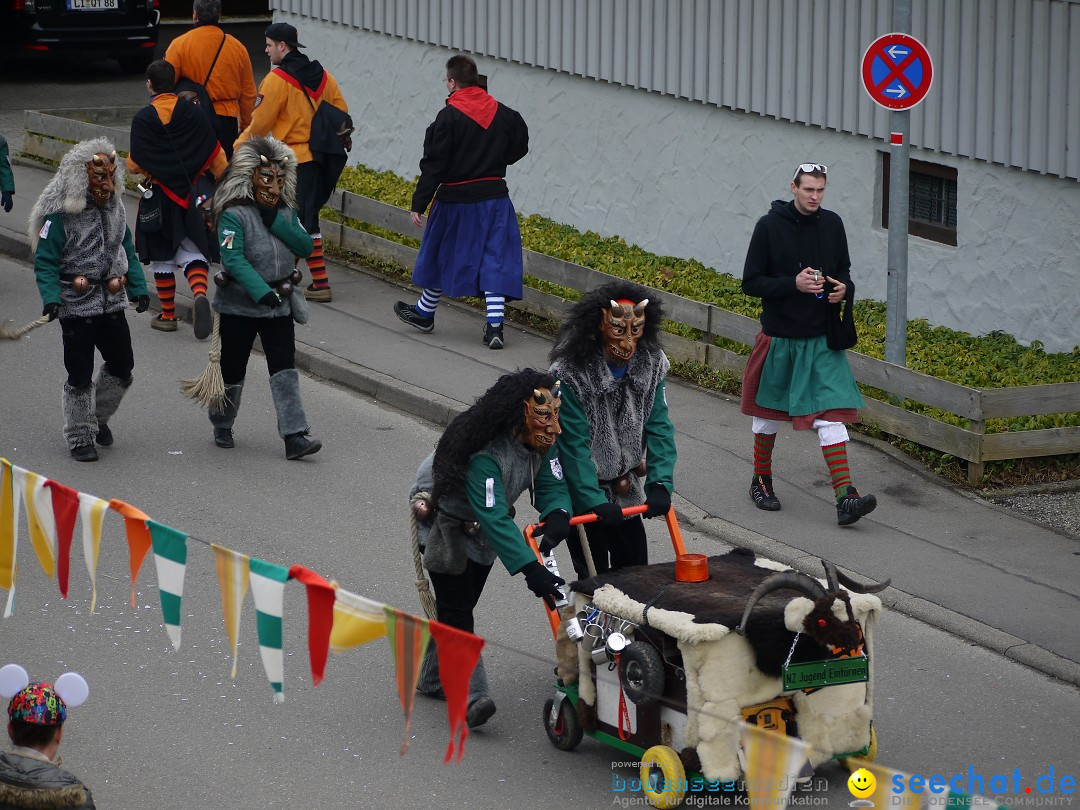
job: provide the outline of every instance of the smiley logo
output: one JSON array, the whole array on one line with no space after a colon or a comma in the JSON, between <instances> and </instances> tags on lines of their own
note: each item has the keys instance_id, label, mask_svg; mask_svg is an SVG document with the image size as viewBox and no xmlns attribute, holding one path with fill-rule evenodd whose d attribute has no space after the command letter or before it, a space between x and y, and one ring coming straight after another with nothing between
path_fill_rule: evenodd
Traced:
<instances>
[{"instance_id":1,"label":"smiley logo","mask_svg":"<svg viewBox=\"0 0 1080 810\"><path fill-rule=\"evenodd\" d=\"M860 768L851 774L848 780L848 788L850 793L856 798L863 799L873 795L876 788L876 780L873 774L867 768Z\"/></svg>"}]
</instances>

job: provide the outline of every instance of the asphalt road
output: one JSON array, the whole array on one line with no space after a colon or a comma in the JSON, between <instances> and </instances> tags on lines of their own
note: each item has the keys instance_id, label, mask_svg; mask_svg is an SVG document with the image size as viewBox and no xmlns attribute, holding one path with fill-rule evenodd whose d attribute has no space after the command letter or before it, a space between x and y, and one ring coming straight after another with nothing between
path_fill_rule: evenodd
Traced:
<instances>
[{"instance_id":1,"label":"asphalt road","mask_svg":"<svg viewBox=\"0 0 1080 810\"><path fill-rule=\"evenodd\" d=\"M588 739L573 753L558 752L548 743L540 721L542 702L551 692L551 638L541 611L521 581L496 567L478 611L477 631L489 640L487 661L498 711L488 726L469 737L463 764L441 767L448 734L444 704L418 698L412 722L412 748L403 759L397 753L406 725L395 693L390 651L382 640L330 660L325 682L313 688L306 653L306 607L302 588L292 583L285 591L285 704L274 705L258 656L251 602L245 608L236 681L229 679L230 659L210 549L191 541L183 601L183 647L174 653L163 628L153 560L143 563L132 608L121 521L108 517L99 566L97 611L89 615L89 583L76 539L70 599L62 601L33 558L23 526L15 613L0 624L0 659L22 663L35 677L51 679L72 668L85 674L92 685L89 703L73 711L62 749L67 766L91 784L101 808L264 807L600 807L627 796L613 791L612 777L634 778L625 756ZM216 449L205 414L177 393L176 380L202 371L208 349L186 330L167 335L150 330L147 315L131 315L137 380L112 424L117 443L94 465L71 461L60 437L61 350L55 324L0 346L0 454L35 472L103 498L122 498L181 531L281 565L302 563L358 594L419 613L407 543L406 497L417 465L438 437L427 424L344 390L305 377L301 384L310 419L326 450L304 462L285 461L260 355L253 355L233 452ZM888 613L877 636L875 722L880 741L879 762L914 774L1021 773L1025 784L1048 772L1077 775L1078 690L898 614ZM29 266L0 258L0 298L9 317L40 311ZM805 799L839 805L850 801L840 765L827 762ZM690 535L687 548L712 553L721 550L715 540ZM657 559L671 558L669 547L652 524Z\"/></svg>"}]
</instances>

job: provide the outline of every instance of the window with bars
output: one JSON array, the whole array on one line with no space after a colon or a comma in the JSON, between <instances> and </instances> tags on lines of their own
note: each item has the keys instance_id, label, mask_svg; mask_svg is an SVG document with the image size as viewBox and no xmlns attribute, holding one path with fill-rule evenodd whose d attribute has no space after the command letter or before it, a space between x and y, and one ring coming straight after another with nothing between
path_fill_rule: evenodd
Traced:
<instances>
[{"instance_id":1,"label":"window with bars","mask_svg":"<svg viewBox=\"0 0 1080 810\"><path fill-rule=\"evenodd\" d=\"M915 160L909 160L909 233L952 246L957 246L957 170L951 167ZM890 153L881 153L883 174L881 216L882 227L888 228L889 206Z\"/></svg>"}]
</instances>

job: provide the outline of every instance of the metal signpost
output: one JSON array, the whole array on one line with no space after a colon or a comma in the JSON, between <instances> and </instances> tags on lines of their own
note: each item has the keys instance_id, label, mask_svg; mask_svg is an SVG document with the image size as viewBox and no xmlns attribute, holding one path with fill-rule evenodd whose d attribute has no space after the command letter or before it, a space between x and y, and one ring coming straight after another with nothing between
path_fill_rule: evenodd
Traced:
<instances>
[{"instance_id":1,"label":"metal signpost","mask_svg":"<svg viewBox=\"0 0 1080 810\"><path fill-rule=\"evenodd\" d=\"M867 48L862 61L862 81L867 92L876 103L890 110L890 145L888 275L885 360L898 365L906 365L908 217L909 207L909 153L910 109L924 99L932 84L933 68L929 53L922 43L907 33L895 32L879 37ZM900 31L910 28L911 16L910 0L896 0L894 7L894 26Z\"/></svg>"}]
</instances>

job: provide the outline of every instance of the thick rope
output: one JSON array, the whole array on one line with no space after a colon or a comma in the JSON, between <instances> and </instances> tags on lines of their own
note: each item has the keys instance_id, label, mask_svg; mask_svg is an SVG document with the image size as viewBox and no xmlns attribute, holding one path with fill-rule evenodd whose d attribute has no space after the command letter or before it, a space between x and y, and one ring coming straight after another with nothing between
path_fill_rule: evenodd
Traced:
<instances>
[{"instance_id":1,"label":"thick rope","mask_svg":"<svg viewBox=\"0 0 1080 810\"><path fill-rule=\"evenodd\" d=\"M43 325L49 322L49 318L46 314L23 326L13 328L0 326L0 339L16 340L34 329Z\"/></svg>"},{"instance_id":2,"label":"thick rope","mask_svg":"<svg viewBox=\"0 0 1080 810\"><path fill-rule=\"evenodd\" d=\"M431 619L437 619L436 603L423 567L421 553L419 547L419 540L418 523L415 513L410 509L410 518L412 549L416 578L416 585L421 604L427 617ZM419 492L410 500L410 506L418 500L424 500L431 501L431 494L426 492Z\"/></svg>"},{"instance_id":3,"label":"thick rope","mask_svg":"<svg viewBox=\"0 0 1080 810\"><path fill-rule=\"evenodd\" d=\"M227 399L220 363L221 354L220 347L220 317L218 311L213 311L213 326L207 367L198 378L179 381L180 388L184 395L196 401L201 405L210 409L220 411L224 409Z\"/></svg>"},{"instance_id":4,"label":"thick rope","mask_svg":"<svg viewBox=\"0 0 1080 810\"><path fill-rule=\"evenodd\" d=\"M588 573L590 578L597 574L588 538L583 524L577 524L579 539L584 555Z\"/></svg>"}]
</instances>

